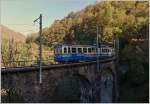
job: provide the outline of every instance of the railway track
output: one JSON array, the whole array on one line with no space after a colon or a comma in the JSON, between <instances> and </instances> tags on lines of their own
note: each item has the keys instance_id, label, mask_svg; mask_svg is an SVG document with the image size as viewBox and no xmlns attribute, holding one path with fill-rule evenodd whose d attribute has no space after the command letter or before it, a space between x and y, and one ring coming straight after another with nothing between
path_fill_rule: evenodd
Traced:
<instances>
[{"instance_id":1,"label":"railway track","mask_svg":"<svg viewBox=\"0 0 150 104\"><path fill-rule=\"evenodd\" d=\"M56 69L68 67L73 67L85 65L92 64L96 63L96 61L92 61L88 62L84 62L70 63L56 64L46 65L42 65L42 69L47 70L52 69ZM36 71L40 68L39 67L38 65L33 65L35 66L30 66L16 67L2 67L1 69L2 74L3 73L7 72L5 73L10 72L17 72L15 71L21 72L32 71ZM102 60L98 61L101 63L105 63L115 60L115 58L111 58L111 59Z\"/></svg>"}]
</instances>

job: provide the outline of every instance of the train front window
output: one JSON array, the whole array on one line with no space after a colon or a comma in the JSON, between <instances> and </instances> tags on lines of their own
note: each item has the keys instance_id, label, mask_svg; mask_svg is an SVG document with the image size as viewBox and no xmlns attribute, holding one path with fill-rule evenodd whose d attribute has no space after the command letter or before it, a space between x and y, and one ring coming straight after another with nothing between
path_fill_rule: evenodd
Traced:
<instances>
[{"instance_id":1,"label":"train front window","mask_svg":"<svg viewBox=\"0 0 150 104\"><path fill-rule=\"evenodd\" d=\"M82 48L78 48L78 53L82 53Z\"/></svg>"},{"instance_id":2,"label":"train front window","mask_svg":"<svg viewBox=\"0 0 150 104\"><path fill-rule=\"evenodd\" d=\"M72 48L72 53L76 53L76 48Z\"/></svg>"},{"instance_id":3,"label":"train front window","mask_svg":"<svg viewBox=\"0 0 150 104\"><path fill-rule=\"evenodd\" d=\"M86 53L87 53L87 48L83 48L83 52Z\"/></svg>"}]
</instances>

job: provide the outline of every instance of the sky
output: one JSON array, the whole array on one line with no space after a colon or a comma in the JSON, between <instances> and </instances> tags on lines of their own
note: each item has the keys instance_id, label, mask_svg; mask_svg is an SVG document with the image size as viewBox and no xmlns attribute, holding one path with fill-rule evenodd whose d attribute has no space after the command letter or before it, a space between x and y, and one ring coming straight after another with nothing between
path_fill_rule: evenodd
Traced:
<instances>
[{"instance_id":1,"label":"sky","mask_svg":"<svg viewBox=\"0 0 150 104\"><path fill-rule=\"evenodd\" d=\"M49 26L57 19L61 19L68 15L71 11L73 11L75 12L80 10L84 8L88 5L96 3L99 0L0 0L1 18L1 24L7 26L7 27L23 34L26 35L30 33L37 32L39 29L39 24L37 23L34 24L33 21L39 17L40 13L42 14L43 18L43 25L41 26L45 27Z\"/></svg>"}]
</instances>

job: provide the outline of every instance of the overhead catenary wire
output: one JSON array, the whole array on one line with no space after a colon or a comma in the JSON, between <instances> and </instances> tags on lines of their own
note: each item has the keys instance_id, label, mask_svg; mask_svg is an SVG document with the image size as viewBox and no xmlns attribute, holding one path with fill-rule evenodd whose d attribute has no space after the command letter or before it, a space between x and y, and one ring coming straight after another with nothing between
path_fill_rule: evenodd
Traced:
<instances>
[{"instance_id":1,"label":"overhead catenary wire","mask_svg":"<svg viewBox=\"0 0 150 104\"><path fill-rule=\"evenodd\" d=\"M5 24L4 26L10 27L8 26L18 27L16 28L20 27L22 29L19 31L18 32L25 34L37 33L38 31L38 27L34 24L36 23L30 24L15 24L11 23L13 24Z\"/></svg>"},{"instance_id":2,"label":"overhead catenary wire","mask_svg":"<svg viewBox=\"0 0 150 104\"><path fill-rule=\"evenodd\" d=\"M4 24L7 25L11 25L22 26L20 25L25 26L35 26L35 24Z\"/></svg>"}]
</instances>

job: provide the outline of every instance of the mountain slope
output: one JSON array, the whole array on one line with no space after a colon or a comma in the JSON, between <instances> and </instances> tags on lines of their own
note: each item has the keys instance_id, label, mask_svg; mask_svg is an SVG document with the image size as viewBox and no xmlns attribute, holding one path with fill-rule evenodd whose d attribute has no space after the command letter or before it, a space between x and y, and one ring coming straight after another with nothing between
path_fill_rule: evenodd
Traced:
<instances>
[{"instance_id":1,"label":"mountain slope","mask_svg":"<svg viewBox=\"0 0 150 104\"><path fill-rule=\"evenodd\" d=\"M14 41L21 42L25 42L25 38L26 39L24 35L18 32L13 31L15 30L10 29L7 27L3 25L0 25L0 29L2 41L5 40L15 39L14 40Z\"/></svg>"}]
</instances>

